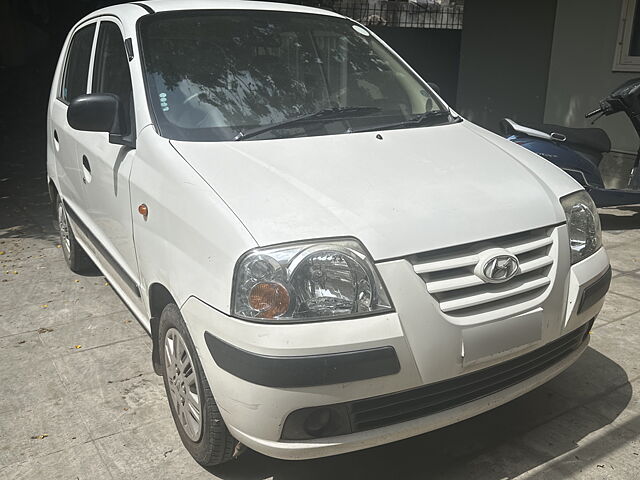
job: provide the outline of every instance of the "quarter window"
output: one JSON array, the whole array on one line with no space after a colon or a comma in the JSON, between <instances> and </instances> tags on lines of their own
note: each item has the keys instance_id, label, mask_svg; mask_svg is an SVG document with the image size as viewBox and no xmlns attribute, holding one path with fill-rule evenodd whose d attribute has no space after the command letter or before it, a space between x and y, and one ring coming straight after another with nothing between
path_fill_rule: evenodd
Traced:
<instances>
[{"instance_id":1,"label":"quarter window","mask_svg":"<svg viewBox=\"0 0 640 480\"><path fill-rule=\"evenodd\" d=\"M88 74L94 35L95 31L95 24L92 24L79 30L72 39L69 51L61 94L62 99L68 103L80 95L85 94L87 90Z\"/></svg>"},{"instance_id":2,"label":"quarter window","mask_svg":"<svg viewBox=\"0 0 640 480\"><path fill-rule=\"evenodd\" d=\"M121 108L124 113L123 118L126 124L122 130L126 133L130 133L130 122L128 118L132 118L132 86L124 40L118 26L112 22L102 22L100 26L94 68L92 92L97 93L109 93L119 96Z\"/></svg>"}]
</instances>

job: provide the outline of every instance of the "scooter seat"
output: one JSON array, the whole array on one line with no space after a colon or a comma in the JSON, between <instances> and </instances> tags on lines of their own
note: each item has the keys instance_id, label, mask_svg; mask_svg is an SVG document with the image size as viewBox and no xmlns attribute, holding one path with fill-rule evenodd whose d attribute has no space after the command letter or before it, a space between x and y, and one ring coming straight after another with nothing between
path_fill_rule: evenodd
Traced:
<instances>
[{"instance_id":1,"label":"scooter seat","mask_svg":"<svg viewBox=\"0 0 640 480\"><path fill-rule=\"evenodd\" d=\"M605 153L611 151L611 141L607 133L602 128L573 128L550 124L543 124L538 127L538 129L550 135L554 133L566 136L566 142L579 146L582 146L599 153Z\"/></svg>"},{"instance_id":2,"label":"scooter seat","mask_svg":"<svg viewBox=\"0 0 640 480\"><path fill-rule=\"evenodd\" d=\"M560 142L565 142L599 153L609 152L611 148L611 142L609 136L603 129L597 128L573 128L550 124L527 126L521 125L510 119L506 118L500 122L500 128L503 135L511 135L516 132L527 135Z\"/></svg>"}]
</instances>

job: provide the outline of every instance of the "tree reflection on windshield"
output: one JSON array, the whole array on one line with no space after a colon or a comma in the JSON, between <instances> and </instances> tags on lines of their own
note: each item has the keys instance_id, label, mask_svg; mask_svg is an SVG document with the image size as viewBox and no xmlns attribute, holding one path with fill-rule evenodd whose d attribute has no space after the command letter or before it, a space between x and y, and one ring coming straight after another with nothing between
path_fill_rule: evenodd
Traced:
<instances>
[{"instance_id":1,"label":"tree reflection on windshield","mask_svg":"<svg viewBox=\"0 0 640 480\"><path fill-rule=\"evenodd\" d=\"M325 109L364 106L377 113L348 121L361 127L403 120L413 115L443 108L415 77L361 27L353 28L353 22L337 17L281 12L253 11L174 12L143 17L141 26L143 53L150 99L162 135L175 139L211 141L232 139L241 131L281 122ZM327 119L318 119L319 125L297 125L290 131L274 130L260 137L265 138L305 134L313 135L335 133Z\"/></svg>"}]
</instances>

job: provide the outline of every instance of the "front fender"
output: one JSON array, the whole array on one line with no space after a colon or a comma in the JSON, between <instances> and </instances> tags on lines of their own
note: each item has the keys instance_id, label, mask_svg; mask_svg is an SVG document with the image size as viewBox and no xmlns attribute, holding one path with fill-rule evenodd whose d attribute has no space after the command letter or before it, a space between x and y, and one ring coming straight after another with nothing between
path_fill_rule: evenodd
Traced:
<instances>
[{"instance_id":1,"label":"front fender","mask_svg":"<svg viewBox=\"0 0 640 480\"><path fill-rule=\"evenodd\" d=\"M149 305L149 286L158 282L167 288L180 307L190 296L195 296L224 312L229 312L233 271L237 260L241 254L257 245L247 230L224 202L186 161L177 153L168 140L159 136L151 126L143 130L138 138L138 154L130 175L130 190L134 237L142 290L146 305ZM142 203L148 207L148 215L144 217L136 212Z\"/></svg>"}]
</instances>

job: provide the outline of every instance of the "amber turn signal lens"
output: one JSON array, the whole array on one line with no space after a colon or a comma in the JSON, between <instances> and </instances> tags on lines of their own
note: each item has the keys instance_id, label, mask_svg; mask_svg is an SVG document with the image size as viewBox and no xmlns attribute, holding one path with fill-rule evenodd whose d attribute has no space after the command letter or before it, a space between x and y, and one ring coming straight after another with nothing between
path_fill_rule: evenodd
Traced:
<instances>
[{"instance_id":1,"label":"amber turn signal lens","mask_svg":"<svg viewBox=\"0 0 640 480\"><path fill-rule=\"evenodd\" d=\"M249 295L249 305L255 310L260 312L258 317L263 318L273 318L279 315L286 313L289 307L290 301L290 297L288 292L285 287L277 283L259 283L252 288Z\"/></svg>"},{"instance_id":2,"label":"amber turn signal lens","mask_svg":"<svg viewBox=\"0 0 640 480\"><path fill-rule=\"evenodd\" d=\"M148 215L148 208L146 204L140 204L138 208L138 212L146 219Z\"/></svg>"}]
</instances>

